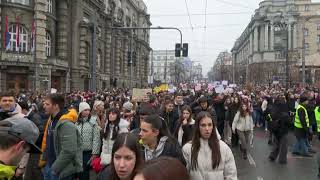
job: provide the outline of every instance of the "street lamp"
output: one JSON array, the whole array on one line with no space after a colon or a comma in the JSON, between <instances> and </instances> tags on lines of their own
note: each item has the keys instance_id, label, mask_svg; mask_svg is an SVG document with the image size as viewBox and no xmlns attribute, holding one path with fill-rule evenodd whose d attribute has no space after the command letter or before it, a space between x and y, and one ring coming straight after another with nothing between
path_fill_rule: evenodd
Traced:
<instances>
[{"instance_id":1,"label":"street lamp","mask_svg":"<svg viewBox=\"0 0 320 180\"><path fill-rule=\"evenodd\" d=\"M289 48L289 35L288 31L290 30L291 32L291 26L290 24L285 22L285 17L281 14L277 16L276 15L274 22L274 27L273 27L276 32L274 33L281 37L283 37L284 36L284 32L286 32L285 36L287 37L281 39L286 41L285 43L285 45L286 43L284 52L286 60L285 58L285 62L286 64L285 69L286 85L286 89L289 89L289 58L288 54ZM280 44L276 44L275 49L282 50L284 49L284 43L285 42L281 41Z\"/></svg>"}]
</instances>

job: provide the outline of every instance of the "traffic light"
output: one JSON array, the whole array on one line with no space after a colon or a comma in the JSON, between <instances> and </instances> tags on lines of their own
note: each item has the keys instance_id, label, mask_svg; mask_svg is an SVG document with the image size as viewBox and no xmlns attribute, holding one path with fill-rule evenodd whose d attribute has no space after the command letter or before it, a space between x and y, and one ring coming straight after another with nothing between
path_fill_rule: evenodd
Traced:
<instances>
[{"instance_id":1,"label":"traffic light","mask_svg":"<svg viewBox=\"0 0 320 180\"><path fill-rule=\"evenodd\" d=\"M181 45L182 44L176 43L175 48L175 57L180 57L181 51Z\"/></svg>"},{"instance_id":2,"label":"traffic light","mask_svg":"<svg viewBox=\"0 0 320 180\"><path fill-rule=\"evenodd\" d=\"M183 45L182 54L183 57L188 57L188 43L184 43Z\"/></svg>"},{"instance_id":3,"label":"traffic light","mask_svg":"<svg viewBox=\"0 0 320 180\"><path fill-rule=\"evenodd\" d=\"M183 43L183 47L181 49L181 44L180 43L176 43L175 48L175 57L180 57L181 55L181 51L182 49L182 57L188 57L188 43Z\"/></svg>"}]
</instances>

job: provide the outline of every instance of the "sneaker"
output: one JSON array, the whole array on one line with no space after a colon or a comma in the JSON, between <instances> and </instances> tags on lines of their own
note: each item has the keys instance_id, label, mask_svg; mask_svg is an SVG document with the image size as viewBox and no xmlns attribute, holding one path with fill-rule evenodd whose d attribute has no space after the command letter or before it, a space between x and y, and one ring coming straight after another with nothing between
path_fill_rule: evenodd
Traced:
<instances>
[{"instance_id":1,"label":"sneaker","mask_svg":"<svg viewBox=\"0 0 320 180\"><path fill-rule=\"evenodd\" d=\"M313 157L313 155L308 153L307 154L303 154L300 156L307 157Z\"/></svg>"},{"instance_id":2,"label":"sneaker","mask_svg":"<svg viewBox=\"0 0 320 180\"><path fill-rule=\"evenodd\" d=\"M311 149L309 149L308 152L313 154L317 153L315 150Z\"/></svg>"},{"instance_id":3,"label":"sneaker","mask_svg":"<svg viewBox=\"0 0 320 180\"><path fill-rule=\"evenodd\" d=\"M275 160L275 158L274 158L270 156L268 157L271 162L274 162Z\"/></svg>"},{"instance_id":4,"label":"sneaker","mask_svg":"<svg viewBox=\"0 0 320 180\"><path fill-rule=\"evenodd\" d=\"M293 155L302 155L298 152L292 152Z\"/></svg>"}]
</instances>

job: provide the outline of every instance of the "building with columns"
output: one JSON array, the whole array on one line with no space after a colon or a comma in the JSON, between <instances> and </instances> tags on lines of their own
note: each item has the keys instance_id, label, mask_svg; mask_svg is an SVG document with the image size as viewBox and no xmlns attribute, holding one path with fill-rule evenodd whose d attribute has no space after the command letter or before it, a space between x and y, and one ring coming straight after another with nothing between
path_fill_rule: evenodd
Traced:
<instances>
[{"instance_id":1,"label":"building with columns","mask_svg":"<svg viewBox=\"0 0 320 180\"><path fill-rule=\"evenodd\" d=\"M0 5L1 24L0 29L1 34L0 69L0 91L13 90L47 90L54 88L61 92L69 92L73 90L88 90L92 75L96 76L97 91L113 86L124 87L134 86L139 87L147 85L149 53L151 49L149 45L149 30L130 30L116 29L112 27L151 27L150 17L147 12L147 8L142 0L1 0ZM131 50L136 56L131 70L128 55ZM5 38L10 39L9 49L5 47ZM91 67L95 69L95 73L90 72ZM35 34L35 43L33 43L33 34ZM9 33L5 37L7 29Z\"/></svg>"},{"instance_id":2,"label":"building with columns","mask_svg":"<svg viewBox=\"0 0 320 180\"><path fill-rule=\"evenodd\" d=\"M320 3L314 3L310 0L266 0L261 2L252 17L250 22L235 43L232 49L233 75L233 79L235 83L244 83L267 84L274 80L278 80L283 83L287 80L291 83L300 82L301 76L301 59L304 55L309 56L319 53L320 37Z\"/></svg>"}]
</instances>

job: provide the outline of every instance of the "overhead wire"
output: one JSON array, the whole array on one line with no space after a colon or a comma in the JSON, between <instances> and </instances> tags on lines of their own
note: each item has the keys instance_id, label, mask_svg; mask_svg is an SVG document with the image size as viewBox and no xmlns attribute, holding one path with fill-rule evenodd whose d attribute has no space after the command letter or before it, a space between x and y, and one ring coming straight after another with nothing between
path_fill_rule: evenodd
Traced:
<instances>
[{"instance_id":1,"label":"overhead wire","mask_svg":"<svg viewBox=\"0 0 320 180\"><path fill-rule=\"evenodd\" d=\"M191 23L191 18L188 6L187 1L188 0L185 0L185 3L187 12L189 19L189 23L192 30L193 30L192 21Z\"/></svg>"},{"instance_id":2,"label":"overhead wire","mask_svg":"<svg viewBox=\"0 0 320 180\"><path fill-rule=\"evenodd\" d=\"M210 16L227 15L233 15L246 14L250 14L253 12L220 12L216 13L194 13L189 15L192 16ZM154 19L154 17L158 18L156 17L173 17L177 16L175 17L184 16L188 16L188 14L153 14L151 15Z\"/></svg>"}]
</instances>

